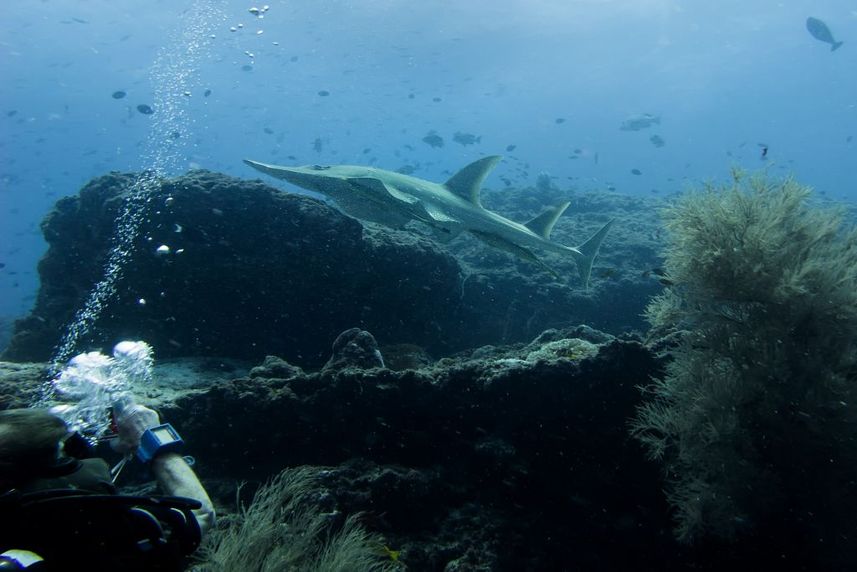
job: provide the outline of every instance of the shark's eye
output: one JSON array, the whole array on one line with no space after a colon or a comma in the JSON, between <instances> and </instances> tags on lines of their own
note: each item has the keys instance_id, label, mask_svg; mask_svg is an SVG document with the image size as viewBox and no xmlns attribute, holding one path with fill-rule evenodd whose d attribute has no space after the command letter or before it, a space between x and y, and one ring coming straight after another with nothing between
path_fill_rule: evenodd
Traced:
<instances>
[{"instance_id":1,"label":"shark's eye","mask_svg":"<svg viewBox=\"0 0 857 572\"><path fill-rule=\"evenodd\" d=\"M312 168L314 170L318 171L330 169L330 166L317 165L313 165Z\"/></svg>"}]
</instances>

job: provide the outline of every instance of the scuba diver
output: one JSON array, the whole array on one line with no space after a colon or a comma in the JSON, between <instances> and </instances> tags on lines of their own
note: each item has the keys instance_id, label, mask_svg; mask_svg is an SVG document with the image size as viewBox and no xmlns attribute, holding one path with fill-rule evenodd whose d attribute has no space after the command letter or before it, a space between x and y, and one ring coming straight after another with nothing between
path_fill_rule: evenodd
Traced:
<instances>
[{"instance_id":1,"label":"scuba diver","mask_svg":"<svg viewBox=\"0 0 857 572\"><path fill-rule=\"evenodd\" d=\"M202 534L214 524L215 511L207 493L188 463L178 452L183 442L170 424L162 424L156 411L135 403L113 409L116 434L110 445L127 459L135 455L153 474L165 497L118 495L114 482L122 463L112 472L105 460L93 456L90 443L78 433L72 433L62 419L43 409L14 409L0 412L0 570L62 571L81 570L109 570L125 572L136 570L184 570L190 555L199 546Z\"/></svg>"}]
</instances>

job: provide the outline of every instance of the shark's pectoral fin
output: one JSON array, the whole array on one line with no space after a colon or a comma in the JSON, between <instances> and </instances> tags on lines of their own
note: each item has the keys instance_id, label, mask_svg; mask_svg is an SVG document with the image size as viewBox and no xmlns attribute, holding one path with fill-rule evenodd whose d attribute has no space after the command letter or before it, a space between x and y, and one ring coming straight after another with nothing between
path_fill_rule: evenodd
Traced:
<instances>
[{"instance_id":1,"label":"shark's pectoral fin","mask_svg":"<svg viewBox=\"0 0 857 572\"><path fill-rule=\"evenodd\" d=\"M468 201L477 206L481 206L479 195L482 183L489 173L496 165L500 160L501 156L489 156L478 160L466 166L460 170L445 183L445 187L454 194Z\"/></svg>"},{"instance_id":2,"label":"shark's pectoral fin","mask_svg":"<svg viewBox=\"0 0 857 572\"><path fill-rule=\"evenodd\" d=\"M380 196L388 196L407 205L413 205L420 200L410 194L400 191L386 184L379 179L370 177L356 177L348 179L349 183L357 185L371 190L375 192Z\"/></svg>"},{"instance_id":3,"label":"shark's pectoral fin","mask_svg":"<svg viewBox=\"0 0 857 572\"><path fill-rule=\"evenodd\" d=\"M559 275L550 267L541 260L531 251L525 248L503 238L495 234L474 230L469 230L473 235L490 246L506 251L526 261L533 263L549 273L555 278L560 279Z\"/></svg>"},{"instance_id":4,"label":"shark's pectoral fin","mask_svg":"<svg viewBox=\"0 0 857 572\"><path fill-rule=\"evenodd\" d=\"M431 227L436 240L443 243L448 242L460 234L463 229L461 221L449 215L437 206L430 203L421 203L422 212L416 216L417 219Z\"/></svg>"},{"instance_id":5,"label":"shark's pectoral fin","mask_svg":"<svg viewBox=\"0 0 857 572\"><path fill-rule=\"evenodd\" d=\"M526 227L543 238L549 240L552 231L558 219L569 206L570 202L565 202L547 209L537 216L525 224Z\"/></svg>"},{"instance_id":6,"label":"shark's pectoral fin","mask_svg":"<svg viewBox=\"0 0 857 572\"><path fill-rule=\"evenodd\" d=\"M448 215L440 208L430 203L423 203L423 207L426 213L431 220L442 225L460 226L461 222L457 219Z\"/></svg>"}]
</instances>

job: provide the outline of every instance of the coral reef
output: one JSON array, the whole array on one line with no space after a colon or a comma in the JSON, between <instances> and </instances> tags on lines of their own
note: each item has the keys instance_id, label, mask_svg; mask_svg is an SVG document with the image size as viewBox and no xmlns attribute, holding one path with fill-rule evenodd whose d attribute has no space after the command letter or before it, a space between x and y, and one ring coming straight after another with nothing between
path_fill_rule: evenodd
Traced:
<instances>
[{"instance_id":1,"label":"coral reef","mask_svg":"<svg viewBox=\"0 0 857 572\"><path fill-rule=\"evenodd\" d=\"M813 539L806 551L842 555L857 531L853 476L857 470L857 415L853 407L857 390L857 232L844 226L841 212L812 205L810 191L792 180L777 181L736 173L733 183L723 188L709 188L682 198L665 212L670 241L666 256L667 278L673 285L650 304L647 313L655 336L671 336L673 346L666 374L648 388L647 399L634 420L634 431L652 458L663 462L668 484L666 493L675 512L677 537L688 541L782 534L781 522L789 521L794 542Z\"/></svg>"}]
</instances>

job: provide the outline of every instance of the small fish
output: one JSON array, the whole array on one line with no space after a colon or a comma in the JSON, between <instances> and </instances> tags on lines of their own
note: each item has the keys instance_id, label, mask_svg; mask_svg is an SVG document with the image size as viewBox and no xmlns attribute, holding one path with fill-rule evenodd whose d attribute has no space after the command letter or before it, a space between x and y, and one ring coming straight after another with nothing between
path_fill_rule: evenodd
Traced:
<instances>
[{"instance_id":1,"label":"small fish","mask_svg":"<svg viewBox=\"0 0 857 572\"><path fill-rule=\"evenodd\" d=\"M330 95L330 92L327 90L319 90L317 93L318 96L322 97L326 97Z\"/></svg>"},{"instance_id":2,"label":"small fish","mask_svg":"<svg viewBox=\"0 0 857 572\"><path fill-rule=\"evenodd\" d=\"M565 122L567 120L564 118L559 117L561 118L556 118L555 121L556 124L561 124Z\"/></svg>"},{"instance_id":3,"label":"small fish","mask_svg":"<svg viewBox=\"0 0 857 572\"><path fill-rule=\"evenodd\" d=\"M274 134L274 132L271 128L267 127L264 127L263 129L264 133L269 134L269 135Z\"/></svg>"},{"instance_id":4,"label":"small fish","mask_svg":"<svg viewBox=\"0 0 857 572\"><path fill-rule=\"evenodd\" d=\"M136 108L138 112L144 115L151 115L154 113L154 109L150 106L146 104L141 104L136 106Z\"/></svg>"},{"instance_id":5,"label":"small fish","mask_svg":"<svg viewBox=\"0 0 857 572\"><path fill-rule=\"evenodd\" d=\"M408 95L408 99L415 99L415 94L411 93Z\"/></svg>"},{"instance_id":6,"label":"small fish","mask_svg":"<svg viewBox=\"0 0 857 572\"><path fill-rule=\"evenodd\" d=\"M515 150L517 146L518 145L511 144L506 146L506 152L511 152Z\"/></svg>"},{"instance_id":7,"label":"small fish","mask_svg":"<svg viewBox=\"0 0 857 572\"><path fill-rule=\"evenodd\" d=\"M642 175L642 173L639 169L635 168L634 168L629 171L632 173L632 174L637 176Z\"/></svg>"},{"instance_id":8,"label":"small fish","mask_svg":"<svg viewBox=\"0 0 857 572\"><path fill-rule=\"evenodd\" d=\"M319 153L322 151L323 147L323 143L321 138L316 138L313 143L313 150Z\"/></svg>"},{"instance_id":9,"label":"small fish","mask_svg":"<svg viewBox=\"0 0 857 572\"><path fill-rule=\"evenodd\" d=\"M481 142L481 136L477 136L473 134L461 132L456 132L453 137L454 141L464 146L475 144Z\"/></svg>"},{"instance_id":10,"label":"small fish","mask_svg":"<svg viewBox=\"0 0 857 572\"><path fill-rule=\"evenodd\" d=\"M620 126L620 130L627 131L637 131L651 127L654 124L660 124L661 120L659 116L647 113L633 115L625 119Z\"/></svg>"},{"instance_id":11,"label":"small fish","mask_svg":"<svg viewBox=\"0 0 857 572\"><path fill-rule=\"evenodd\" d=\"M397 550L392 550L387 546L383 544L382 549L384 555L388 556L391 561L395 562L399 562L400 554L401 556L401 551Z\"/></svg>"},{"instance_id":12,"label":"small fish","mask_svg":"<svg viewBox=\"0 0 857 572\"><path fill-rule=\"evenodd\" d=\"M206 89L203 94L204 97L208 97L211 95L212 91L211 89Z\"/></svg>"},{"instance_id":13,"label":"small fish","mask_svg":"<svg viewBox=\"0 0 857 572\"><path fill-rule=\"evenodd\" d=\"M650 137L649 140L655 147L660 148L666 145L664 139L660 137L661 136L655 134Z\"/></svg>"},{"instance_id":14,"label":"small fish","mask_svg":"<svg viewBox=\"0 0 857 572\"><path fill-rule=\"evenodd\" d=\"M842 41L836 42L828 26L821 20L810 16L806 21L806 27L809 32L814 38L831 46L830 50L834 51L841 47L843 43Z\"/></svg>"},{"instance_id":15,"label":"small fish","mask_svg":"<svg viewBox=\"0 0 857 572\"><path fill-rule=\"evenodd\" d=\"M122 99L126 97L126 92L121 90L116 91L112 93L112 98L115 99Z\"/></svg>"},{"instance_id":16,"label":"small fish","mask_svg":"<svg viewBox=\"0 0 857 572\"><path fill-rule=\"evenodd\" d=\"M436 103L438 102L440 102L443 100L439 97L435 97L431 100Z\"/></svg>"},{"instance_id":17,"label":"small fish","mask_svg":"<svg viewBox=\"0 0 857 572\"><path fill-rule=\"evenodd\" d=\"M852 135L848 135L846 138L846 143L851 143L853 139L853 137Z\"/></svg>"},{"instance_id":18,"label":"small fish","mask_svg":"<svg viewBox=\"0 0 857 572\"><path fill-rule=\"evenodd\" d=\"M252 65L246 64L241 67L241 69L242 71L249 72L253 70L253 69Z\"/></svg>"},{"instance_id":19,"label":"small fish","mask_svg":"<svg viewBox=\"0 0 857 572\"><path fill-rule=\"evenodd\" d=\"M432 129L426 136L422 138L422 141L427 144L434 148L439 148L444 146L444 139L440 136Z\"/></svg>"},{"instance_id":20,"label":"small fish","mask_svg":"<svg viewBox=\"0 0 857 572\"><path fill-rule=\"evenodd\" d=\"M759 148L760 146L761 152L760 159L764 161L765 160L767 159L767 156L769 148L767 144L762 143L758 143Z\"/></svg>"}]
</instances>

